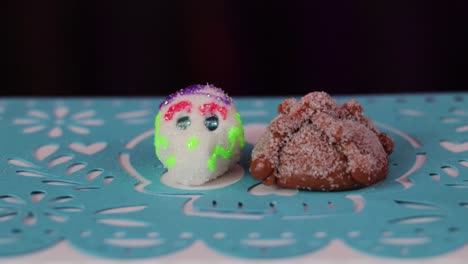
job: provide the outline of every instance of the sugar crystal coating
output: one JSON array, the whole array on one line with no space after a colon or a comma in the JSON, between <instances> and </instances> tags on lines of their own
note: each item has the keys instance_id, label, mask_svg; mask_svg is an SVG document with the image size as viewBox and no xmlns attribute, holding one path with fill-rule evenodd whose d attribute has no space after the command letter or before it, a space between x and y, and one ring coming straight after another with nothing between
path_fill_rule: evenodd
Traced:
<instances>
[{"instance_id":1,"label":"sugar crystal coating","mask_svg":"<svg viewBox=\"0 0 468 264\"><path fill-rule=\"evenodd\" d=\"M278 107L279 114L270 124L266 132L255 146L252 152L250 170L252 175L266 184L276 184L283 187L325 191L343 190L361 188L375 183L384 179L388 171L388 156L393 150L393 141L388 135L380 132L371 120L364 116L364 110L358 102L352 100L340 105L329 95L324 92L313 92L304 96L298 101L294 99L286 99Z\"/></svg>"},{"instance_id":2,"label":"sugar crystal coating","mask_svg":"<svg viewBox=\"0 0 468 264\"><path fill-rule=\"evenodd\" d=\"M168 96L160 105L159 112L155 119L155 132L154 143L157 156L167 169L169 174L180 184L189 185L201 185L224 174L239 161L241 151L244 146L244 132L239 114L231 98L220 89L212 85L193 85Z\"/></svg>"}]
</instances>

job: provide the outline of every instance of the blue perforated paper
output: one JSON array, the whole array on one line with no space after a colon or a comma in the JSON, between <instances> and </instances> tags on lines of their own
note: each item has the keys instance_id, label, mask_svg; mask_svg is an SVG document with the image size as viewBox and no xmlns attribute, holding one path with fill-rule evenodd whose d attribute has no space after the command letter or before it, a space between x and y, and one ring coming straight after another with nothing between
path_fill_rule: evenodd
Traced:
<instances>
[{"instance_id":1,"label":"blue perforated paper","mask_svg":"<svg viewBox=\"0 0 468 264\"><path fill-rule=\"evenodd\" d=\"M94 98L66 99L4 98L0 102L0 256L20 255L49 248L60 241L66 240L80 251L106 258L142 258L164 256L191 246L196 241L201 241L219 253L243 258L285 258L318 251L337 238L362 253L388 258L414 258L436 256L451 252L467 244L468 236L468 93L458 94L362 96L353 97L363 105L366 115L372 118L381 130L391 135L395 143L394 153L390 156L390 173L385 181L365 189L341 192L320 192L289 190L265 186L249 176L248 165L252 148L262 131L277 114L277 105L285 98L234 98L244 123L247 142L239 165L223 178L199 188L180 186L164 175L165 170L155 156L153 142L155 116L162 98ZM341 102L351 98L336 97Z\"/></svg>"}]
</instances>

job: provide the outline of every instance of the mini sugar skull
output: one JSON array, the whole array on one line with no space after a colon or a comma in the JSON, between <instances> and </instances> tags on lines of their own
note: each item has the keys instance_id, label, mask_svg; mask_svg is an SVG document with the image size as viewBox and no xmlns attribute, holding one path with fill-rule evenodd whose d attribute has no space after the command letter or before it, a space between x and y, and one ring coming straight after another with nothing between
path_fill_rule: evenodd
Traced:
<instances>
[{"instance_id":1,"label":"mini sugar skull","mask_svg":"<svg viewBox=\"0 0 468 264\"><path fill-rule=\"evenodd\" d=\"M226 95L222 90L211 85L192 85L169 96L161 105L155 121L155 135L154 142L157 156L167 169L169 174L178 182L185 185L200 185L220 176L226 172L239 161L241 151L244 146L244 133L240 117L231 98Z\"/></svg>"}]
</instances>

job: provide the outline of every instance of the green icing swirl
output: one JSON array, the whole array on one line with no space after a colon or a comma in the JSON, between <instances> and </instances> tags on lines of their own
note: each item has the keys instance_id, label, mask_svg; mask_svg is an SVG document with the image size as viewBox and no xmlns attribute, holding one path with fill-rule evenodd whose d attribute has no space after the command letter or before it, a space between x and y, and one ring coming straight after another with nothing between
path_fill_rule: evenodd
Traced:
<instances>
[{"instance_id":1,"label":"green icing swirl","mask_svg":"<svg viewBox=\"0 0 468 264\"><path fill-rule=\"evenodd\" d=\"M245 145L245 141L243 127L241 118L239 113L236 111L235 115L238 122L238 126L234 126L228 131L229 147L225 148L220 145L216 145L214 150L211 155L207 163L209 170L215 171L217 162L218 155L225 159L229 159L233 154L235 145L238 140L239 144L242 149ZM167 149L168 145L168 139L165 137L159 135L161 118L161 114L159 112L155 119L155 132L154 143L156 155L159 157L159 153L162 148ZM174 154L165 160L167 168L170 168L174 166L176 162L176 158ZM190 149L194 148L198 145L198 141L192 138L193 142L189 142L188 148Z\"/></svg>"},{"instance_id":2,"label":"green icing swirl","mask_svg":"<svg viewBox=\"0 0 468 264\"><path fill-rule=\"evenodd\" d=\"M156 155L159 157L159 155L161 148L167 149L168 145L168 141L167 138L159 135L160 126L161 118L161 113L158 113L155 119L155 132L154 143ZM166 163L167 168L169 168L174 166L176 162L176 158L174 155L166 159L165 163Z\"/></svg>"},{"instance_id":3,"label":"green icing swirl","mask_svg":"<svg viewBox=\"0 0 468 264\"><path fill-rule=\"evenodd\" d=\"M230 144L229 148L224 148L220 145L216 145L215 148L208 161L208 168L212 171L216 170L217 157L220 156L225 159L229 159L233 155L236 142L237 140L239 143L241 148L243 148L245 144L244 132L243 130L242 121L238 112L236 112L235 114L238 122L239 126L233 126L228 132L228 137Z\"/></svg>"},{"instance_id":4,"label":"green icing swirl","mask_svg":"<svg viewBox=\"0 0 468 264\"><path fill-rule=\"evenodd\" d=\"M197 148L199 141L200 140L196 137L192 137L188 140L187 145L187 149L191 151Z\"/></svg>"}]
</instances>

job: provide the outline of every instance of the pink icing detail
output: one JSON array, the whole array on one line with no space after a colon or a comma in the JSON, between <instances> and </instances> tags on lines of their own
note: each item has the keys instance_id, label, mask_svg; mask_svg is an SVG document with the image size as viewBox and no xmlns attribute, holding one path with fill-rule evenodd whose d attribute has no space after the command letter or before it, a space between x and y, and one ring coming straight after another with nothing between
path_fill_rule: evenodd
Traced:
<instances>
[{"instance_id":1,"label":"pink icing detail","mask_svg":"<svg viewBox=\"0 0 468 264\"><path fill-rule=\"evenodd\" d=\"M217 103L211 102L213 103L209 103L201 105L199 108L201 114L204 115L207 113L214 114L215 111L218 111L222 116L223 120L225 120L227 116L227 112L228 112L226 107L218 105Z\"/></svg>"},{"instance_id":2,"label":"pink icing detail","mask_svg":"<svg viewBox=\"0 0 468 264\"><path fill-rule=\"evenodd\" d=\"M190 112L191 110L192 105L191 102L187 101L181 101L177 103L170 106L166 113L165 112L164 119L167 121L172 120L174 114L181 111L186 110L184 111Z\"/></svg>"}]
</instances>

